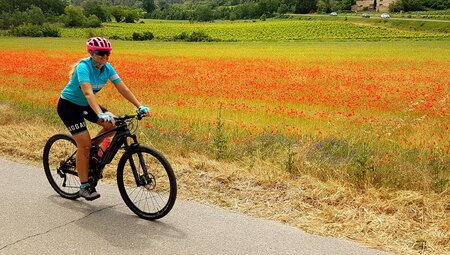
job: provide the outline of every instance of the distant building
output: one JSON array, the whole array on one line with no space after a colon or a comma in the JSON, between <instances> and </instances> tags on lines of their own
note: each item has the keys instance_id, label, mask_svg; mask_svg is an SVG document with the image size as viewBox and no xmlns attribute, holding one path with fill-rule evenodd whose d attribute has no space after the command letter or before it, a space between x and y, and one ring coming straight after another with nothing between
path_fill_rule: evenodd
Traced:
<instances>
[{"instance_id":1,"label":"distant building","mask_svg":"<svg viewBox=\"0 0 450 255\"><path fill-rule=\"evenodd\" d=\"M389 9L389 5L399 0L357 0L355 5L352 6L352 10L355 11L368 11L387 12Z\"/></svg>"}]
</instances>

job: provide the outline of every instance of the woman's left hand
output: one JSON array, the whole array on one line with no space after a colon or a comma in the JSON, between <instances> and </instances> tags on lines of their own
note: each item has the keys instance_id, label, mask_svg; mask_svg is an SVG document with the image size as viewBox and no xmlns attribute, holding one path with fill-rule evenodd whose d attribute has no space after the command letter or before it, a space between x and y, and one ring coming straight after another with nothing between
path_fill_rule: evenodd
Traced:
<instances>
[{"instance_id":1,"label":"woman's left hand","mask_svg":"<svg viewBox=\"0 0 450 255\"><path fill-rule=\"evenodd\" d=\"M141 105L138 109L138 113L142 115L147 115L149 114L150 110L148 107Z\"/></svg>"}]
</instances>

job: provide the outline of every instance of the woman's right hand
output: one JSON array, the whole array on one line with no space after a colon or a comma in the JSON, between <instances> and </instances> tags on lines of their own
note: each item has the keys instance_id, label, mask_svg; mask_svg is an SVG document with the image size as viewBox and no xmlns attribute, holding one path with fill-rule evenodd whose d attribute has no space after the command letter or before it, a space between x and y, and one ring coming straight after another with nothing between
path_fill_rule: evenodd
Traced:
<instances>
[{"instance_id":1,"label":"woman's right hand","mask_svg":"<svg viewBox=\"0 0 450 255\"><path fill-rule=\"evenodd\" d=\"M112 116L105 113L101 113L99 114L98 115L99 121L100 123L105 122L110 122L110 124L113 120L113 117Z\"/></svg>"}]
</instances>

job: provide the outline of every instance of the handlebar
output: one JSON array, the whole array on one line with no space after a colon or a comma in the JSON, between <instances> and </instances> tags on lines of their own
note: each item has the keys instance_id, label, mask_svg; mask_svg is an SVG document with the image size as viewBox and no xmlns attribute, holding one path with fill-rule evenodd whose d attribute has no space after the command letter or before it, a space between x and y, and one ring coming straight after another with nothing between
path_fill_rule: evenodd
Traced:
<instances>
[{"instance_id":1,"label":"handlebar","mask_svg":"<svg viewBox=\"0 0 450 255\"><path fill-rule=\"evenodd\" d=\"M124 115L120 116L117 116L113 117L116 123L116 126L120 125L127 120L132 119L136 119L140 120L144 117L148 115L144 114L136 113L133 113Z\"/></svg>"}]
</instances>

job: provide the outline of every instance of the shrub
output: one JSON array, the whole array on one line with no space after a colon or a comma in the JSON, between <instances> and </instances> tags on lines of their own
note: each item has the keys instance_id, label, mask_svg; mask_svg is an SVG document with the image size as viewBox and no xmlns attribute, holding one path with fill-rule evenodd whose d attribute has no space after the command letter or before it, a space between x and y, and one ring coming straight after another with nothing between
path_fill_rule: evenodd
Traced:
<instances>
[{"instance_id":1,"label":"shrub","mask_svg":"<svg viewBox=\"0 0 450 255\"><path fill-rule=\"evenodd\" d=\"M179 34L175 36L174 35L174 40L177 41L188 41L189 35L188 33L184 32L183 32Z\"/></svg>"},{"instance_id":2,"label":"shrub","mask_svg":"<svg viewBox=\"0 0 450 255\"><path fill-rule=\"evenodd\" d=\"M43 33L39 25L27 24L23 25L22 25L15 27L14 26L11 30L11 34L15 36L37 37L43 37Z\"/></svg>"},{"instance_id":3,"label":"shrub","mask_svg":"<svg viewBox=\"0 0 450 255\"><path fill-rule=\"evenodd\" d=\"M116 40L126 40L126 38L122 36L113 34L114 35L109 36L109 39Z\"/></svg>"},{"instance_id":4,"label":"shrub","mask_svg":"<svg viewBox=\"0 0 450 255\"><path fill-rule=\"evenodd\" d=\"M189 40L187 41L194 42L206 42L213 41L211 37L207 34L203 32L195 32L195 31L189 36Z\"/></svg>"},{"instance_id":5,"label":"shrub","mask_svg":"<svg viewBox=\"0 0 450 255\"><path fill-rule=\"evenodd\" d=\"M176 41L199 42L208 42L217 41L209 36L209 35L203 32L197 32L195 31L190 34L183 32L173 37L175 38L172 38Z\"/></svg>"},{"instance_id":6,"label":"shrub","mask_svg":"<svg viewBox=\"0 0 450 255\"><path fill-rule=\"evenodd\" d=\"M57 27L46 24L44 25L40 25L26 24L17 27L13 27L10 32L12 35L16 36L37 37L60 37L60 33L58 28Z\"/></svg>"},{"instance_id":7,"label":"shrub","mask_svg":"<svg viewBox=\"0 0 450 255\"><path fill-rule=\"evenodd\" d=\"M56 26L47 24L45 24L41 26L41 30L42 30L44 38L45 37L59 37L61 36L60 31Z\"/></svg>"},{"instance_id":8,"label":"shrub","mask_svg":"<svg viewBox=\"0 0 450 255\"><path fill-rule=\"evenodd\" d=\"M132 34L132 40L134 41L138 41L151 40L155 37L154 36L151 32L146 31L148 32L145 32L141 33L135 32Z\"/></svg>"},{"instance_id":9,"label":"shrub","mask_svg":"<svg viewBox=\"0 0 450 255\"><path fill-rule=\"evenodd\" d=\"M102 23L102 22L97 16L93 15L91 15L86 21L84 24L84 27L94 28L97 27L101 27Z\"/></svg>"}]
</instances>

